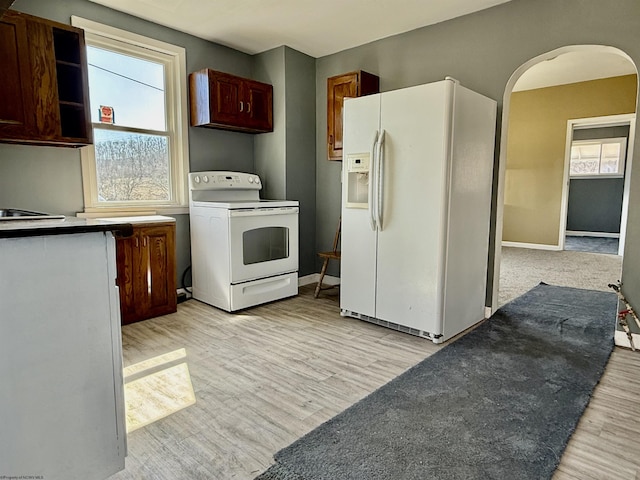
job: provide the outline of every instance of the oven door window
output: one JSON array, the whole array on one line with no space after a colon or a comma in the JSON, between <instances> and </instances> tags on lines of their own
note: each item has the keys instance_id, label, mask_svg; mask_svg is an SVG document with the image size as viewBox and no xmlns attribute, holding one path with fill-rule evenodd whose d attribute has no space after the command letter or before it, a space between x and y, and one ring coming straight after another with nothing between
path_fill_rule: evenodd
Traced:
<instances>
[{"instance_id":1,"label":"oven door window","mask_svg":"<svg viewBox=\"0 0 640 480\"><path fill-rule=\"evenodd\" d=\"M253 229L242 233L243 261L243 265L249 265L277 260L289 258L289 229L285 227L272 226Z\"/></svg>"}]
</instances>

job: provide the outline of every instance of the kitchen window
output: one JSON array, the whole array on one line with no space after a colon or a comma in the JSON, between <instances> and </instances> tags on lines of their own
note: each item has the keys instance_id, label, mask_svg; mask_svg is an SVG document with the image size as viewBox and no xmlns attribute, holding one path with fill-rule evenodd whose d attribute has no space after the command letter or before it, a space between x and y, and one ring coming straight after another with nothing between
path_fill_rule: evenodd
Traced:
<instances>
[{"instance_id":1,"label":"kitchen window","mask_svg":"<svg viewBox=\"0 0 640 480\"><path fill-rule=\"evenodd\" d=\"M72 24L85 30L89 76L89 88L94 144L82 149L82 167L86 214L125 211L138 211L168 213L185 213L187 208L186 173L188 169L186 71L185 52L183 48L73 16Z\"/></svg>"},{"instance_id":2,"label":"kitchen window","mask_svg":"<svg viewBox=\"0 0 640 480\"><path fill-rule=\"evenodd\" d=\"M626 146L626 138L608 138L593 140L573 141L571 146L570 173L570 178L618 177L622 177L624 173Z\"/></svg>"}]
</instances>

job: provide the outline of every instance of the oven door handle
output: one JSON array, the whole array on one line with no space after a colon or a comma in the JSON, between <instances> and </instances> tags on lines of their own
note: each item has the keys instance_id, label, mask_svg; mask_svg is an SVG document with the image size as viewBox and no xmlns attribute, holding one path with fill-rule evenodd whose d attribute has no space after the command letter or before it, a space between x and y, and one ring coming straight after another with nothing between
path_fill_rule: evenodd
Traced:
<instances>
[{"instance_id":1,"label":"oven door handle","mask_svg":"<svg viewBox=\"0 0 640 480\"><path fill-rule=\"evenodd\" d=\"M229 211L229 216L232 217L261 216L288 215L294 214L298 214L299 210L299 207L277 207L273 208L242 209L232 210Z\"/></svg>"}]
</instances>

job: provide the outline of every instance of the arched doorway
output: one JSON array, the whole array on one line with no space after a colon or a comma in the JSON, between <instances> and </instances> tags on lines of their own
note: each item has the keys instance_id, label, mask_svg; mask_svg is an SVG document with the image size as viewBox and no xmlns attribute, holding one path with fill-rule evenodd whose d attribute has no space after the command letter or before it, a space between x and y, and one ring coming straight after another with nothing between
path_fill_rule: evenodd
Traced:
<instances>
[{"instance_id":1,"label":"arched doorway","mask_svg":"<svg viewBox=\"0 0 640 480\"><path fill-rule=\"evenodd\" d=\"M496 219L496 228L492 301L493 311L501 305L499 299L502 241L507 217L506 229L512 229L506 236L515 236L525 247L544 250L562 250L564 242L563 238L566 219L566 195L567 183L565 163L568 121L593 116L578 109L573 117L567 117L562 125L556 121L554 135L563 137L556 141L556 151L544 160L554 162L550 169L543 171L538 167L531 169L521 165L510 171L510 177L507 181L507 170L509 149L510 119L512 112L512 94L517 85L528 77L527 73L536 70L543 72L549 66L554 64L558 71L553 72L558 81L529 87L545 89L553 85L570 85L608 76L604 74L597 78L587 72L583 78L575 77L576 72L581 70L571 63L577 58L584 60L591 58L590 66L598 68L598 59L609 58L618 63L625 64L628 72L632 72L637 75L637 69L631 60L624 52L612 47L592 45L565 46L532 59L521 66L514 72L506 86L503 101L503 113L498 176ZM513 207L515 201L505 205L505 189L514 187L514 177L521 182L529 181L521 195L542 198L541 203L548 202L527 219L526 214L534 211L536 207L519 209ZM534 232L533 241L522 241L522 238L530 238L525 235L519 238L512 233L514 222L519 228L518 232ZM624 235L628 205L628 195L624 196L623 203L621 235ZM542 190L550 185L555 188L549 195ZM637 92L637 76L633 80L633 92ZM631 142L635 129L635 122L630 127ZM635 97L631 109L635 115ZM609 76L621 75L614 70ZM564 65L564 70L556 67ZM524 212L522 218L517 216ZM550 218L542 218L545 214ZM512 134L515 139L515 129Z\"/></svg>"}]
</instances>

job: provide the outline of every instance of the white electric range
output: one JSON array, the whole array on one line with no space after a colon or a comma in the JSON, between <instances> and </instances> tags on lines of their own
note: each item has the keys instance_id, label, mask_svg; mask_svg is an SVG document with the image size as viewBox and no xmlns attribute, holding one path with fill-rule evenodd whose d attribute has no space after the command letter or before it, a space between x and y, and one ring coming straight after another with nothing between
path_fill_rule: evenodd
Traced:
<instances>
[{"instance_id":1,"label":"white electric range","mask_svg":"<svg viewBox=\"0 0 640 480\"><path fill-rule=\"evenodd\" d=\"M189 173L192 274L193 298L230 312L298 294L298 224L299 202L290 200L261 200L258 194L263 184L257 175L239 172L217 171Z\"/></svg>"}]
</instances>

